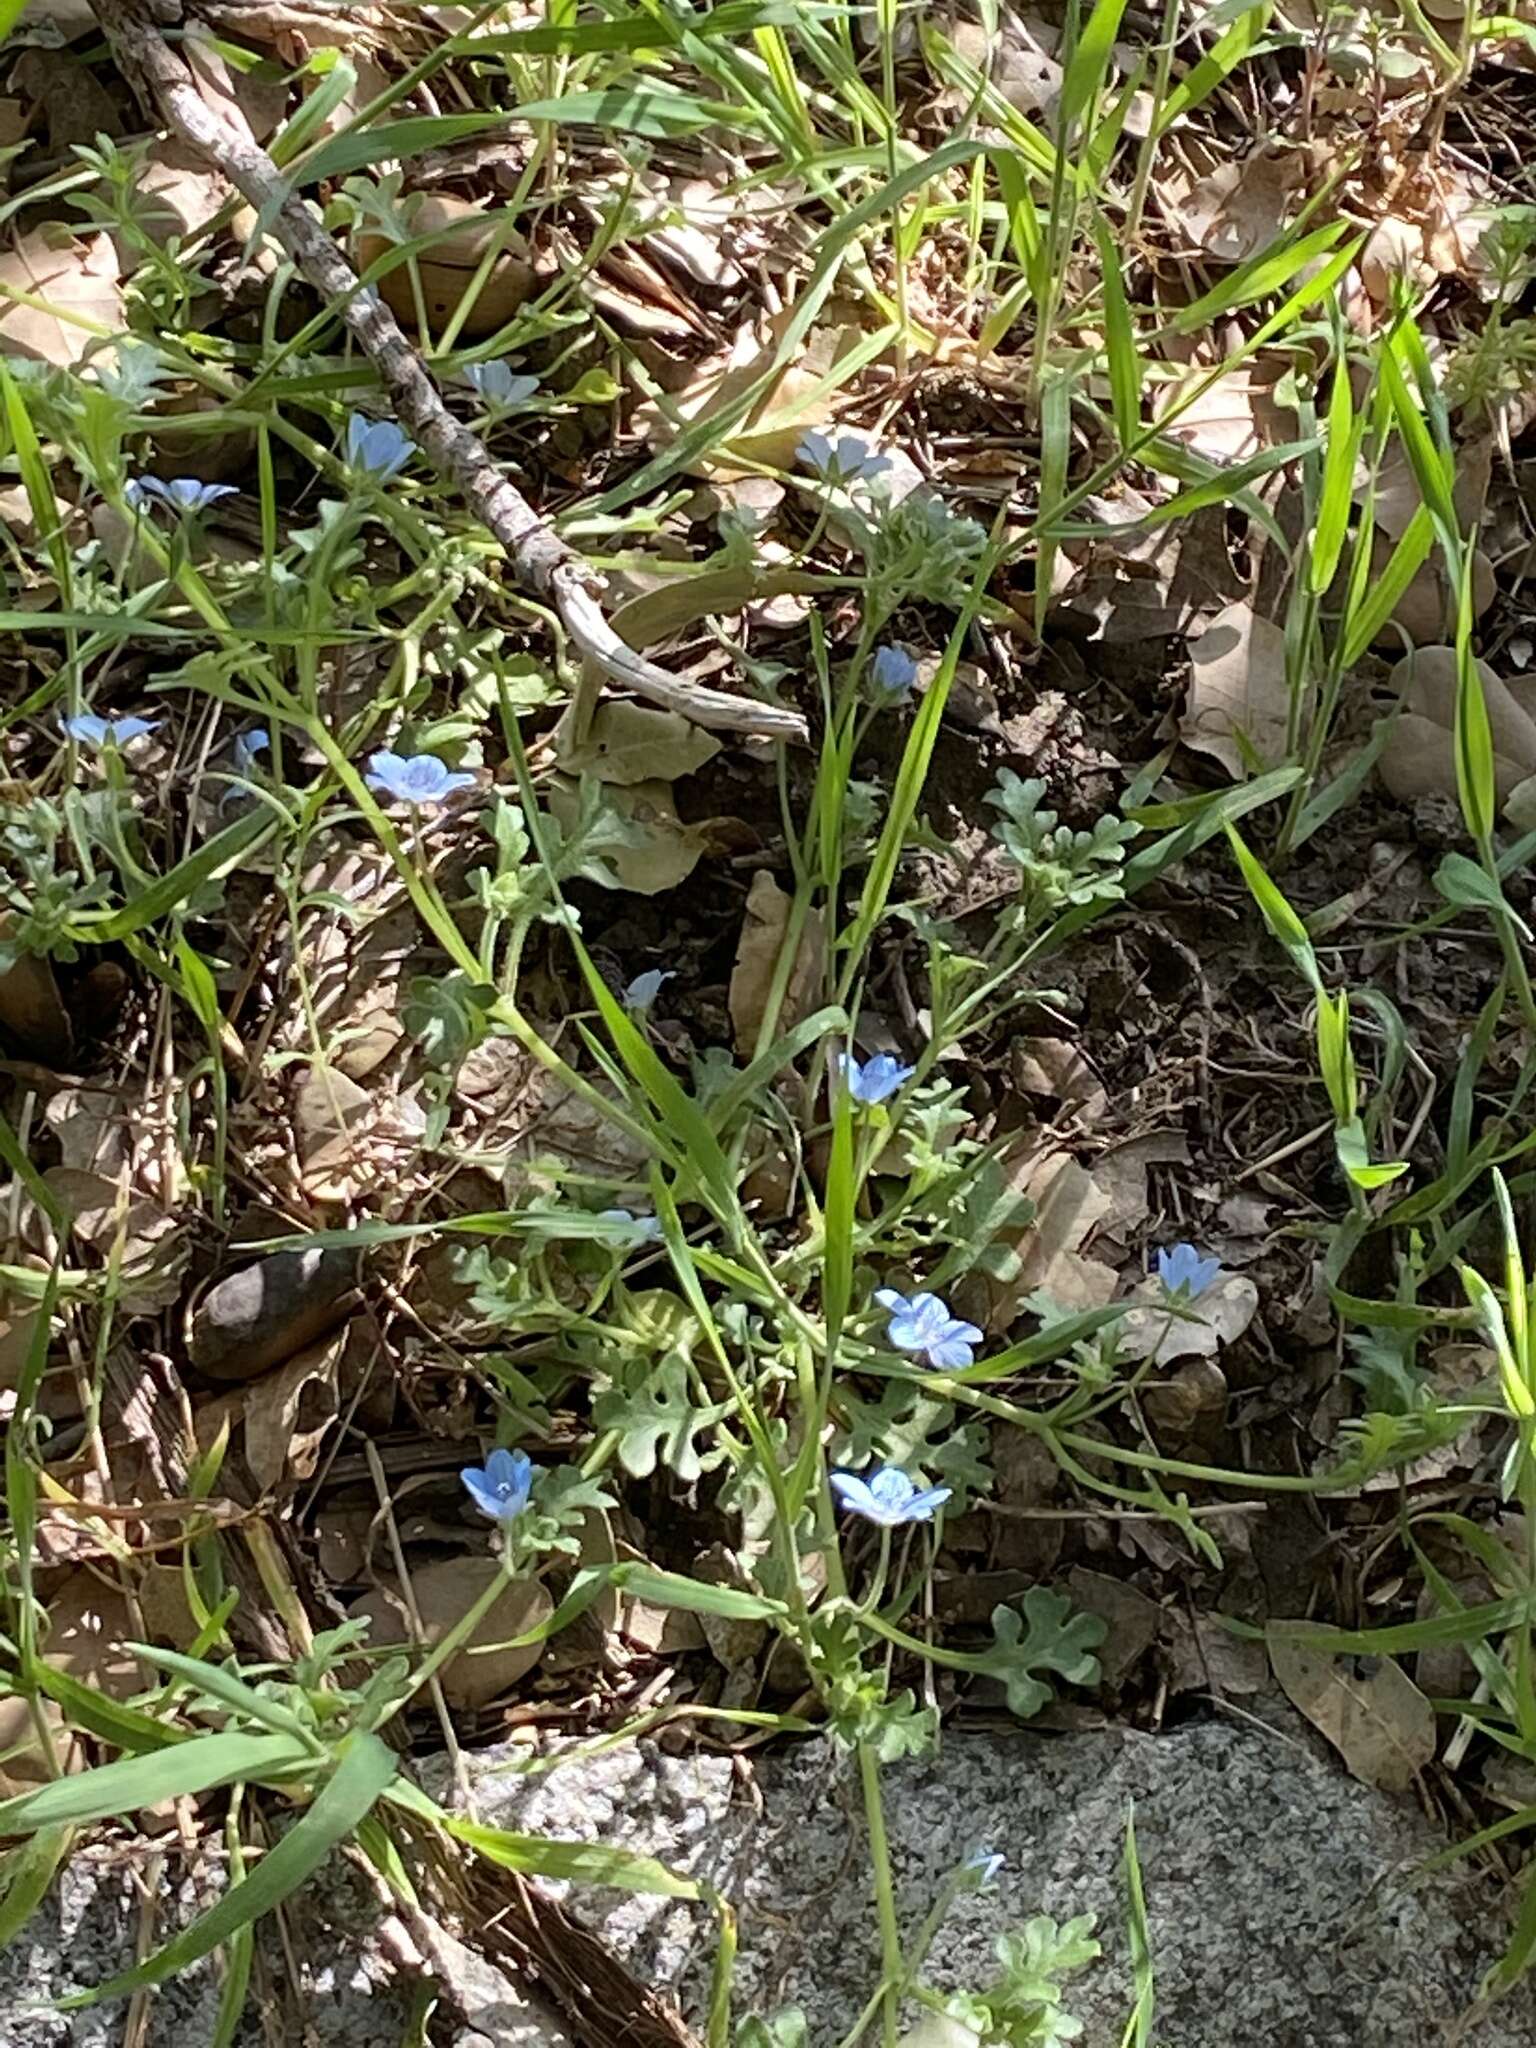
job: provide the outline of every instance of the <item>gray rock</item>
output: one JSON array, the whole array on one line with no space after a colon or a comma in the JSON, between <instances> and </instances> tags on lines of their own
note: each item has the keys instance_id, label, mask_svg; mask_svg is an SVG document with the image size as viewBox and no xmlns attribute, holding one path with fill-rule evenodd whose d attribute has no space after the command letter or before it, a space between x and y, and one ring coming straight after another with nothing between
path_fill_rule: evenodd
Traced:
<instances>
[{"instance_id":1,"label":"gray rock","mask_svg":"<svg viewBox=\"0 0 1536 2048\"><path fill-rule=\"evenodd\" d=\"M1425 1878L1420 1869L1445 1838L1415 1807L1359 1786L1307 1743L1257 1726L1209 1722L1155 1738L1118 1729L1076 1736L948 1734L938 1758L886 1772L886 1803L903 1928L918 1927L946 1873L974 1846L1002 1850L1007 1860L997 1888L957 1903L931 1949L926 1977L941 1988L981 1985L991 1974L994 1938L1037 1914L1095 1914L1105 1956L1070 1981L1068 2008L1085 2022L1081 2048L1119 2048L1131 1997L1121 1867L1126 1816L1133 1804L1157 1970L1155 2041L1182 2048L1418 2048L1450 2042L1507 1930L1502 1905L1465 1868ZM478 1818L558 1836L630 1847L719 1886L741 1909L737 2012L798 2002L809 2014L813 2048L832 2048L855 2018L877 1974L875 1921L855 1777L831 1744L813 1741L752 1758L750 1777L724 1756L669 1757L644 1744L554 1767L511 1744L468 1758ZM110 1976L132 1961L146 1882L153 1887L157 1941L209 1903L221 1882L216 1858L188 1875L176 1844L136 1848L137 1883L118 1849L91 1849L72 1861L55 1896L0 1958L0 2048L115 2048L122 2038L122 2004L62 2017L39 2007ZM267 1942L273 1979L292 1982L303 2016L302 2048L398 2048L410 2003L411 1947L346 1864L335 1858L287 1916L289 1951ZM565 1903L642 1977L700 2017L716 1945L710 1916L684 1902L580 1888ZM458 2008L449 2036L466 2048L559 2043L560 2030L467 1958L433 1958ZM145 2048L190 2048L209 2040L220 1980L211 1962L155 1994ZM1469 2029L1468 2048L1536 2048L1532 1993L1521 1988ZM436 1759L420 1773L439 1797L451 1797L451 1773ZM239 2034L239 2048L267 2041L253 2008Z\"/></svg>"},{"instance_id":2,"label":"gray rock","mask_svg":"<svg viewBox=\"0 0 1536 2048\"><path fill-rule=\"evenodd\" d=\"M1418 1871L1446 1838L1413 1807L1358 1784L1300 1742L1258 1727L1214 1721L1156 1737L1120 1730L1058 1738L950 1733L939 1758L886 1772L886 1807L903 1925L909 1935L922 1920L944 1875L971 1848L983 1844L1007 1855L997 1889L959 1901L932 1947L926 1977L939 1987L978 1986L992 1975L992 1941L1034 1914L1095 1915L1104 1958L1072 1979L1068 2008L1085 2022L1082 2048L1118 2048L1131 2001L1121 1861L1132 1806L1151 1922L1159 2001L1152 2039L1185 2048L1422 2048L1451 2039L1507 1929L1503 1912L1465 1868L1425 1879ZM875 1920L854 1776L829 1744L814 1741L753 1760L763 1812L759 1815L729 1759L628 1748L534 1777L495 1774L520 1755L511 1746L470 1759L479 1818L637 1849L718 1885L741 1909L738 2010L801 2004L816 2048L837 2043L862 2006L877 1976ZM706 1916L677 1901L577 1890L566 1906L604 1935L636 1970L700 2015L714 1940ZM1467 2034L1477 2048L1536 2048L1532 1991L1521 1987Z\"/></svg>"},{"instance_id":3,"label":"gray rock","mask_svg":"<svg viewBox=\"0 0 1536 2048\"><path fill-rule=\"evenodd\" d=\"M326 1334L346 1313L346 1297L356 1281L358 1255L342 1246L277 1252L225 1274L208 1290L193 1313L187 1348L193 1364L209 1377L224 1381L243 1381L275 1367Z\"/></svg>"},{"instance_id":4,"label":"gray rock","mask_svg":"<svg viewBox=\"0 0 1536 2048\"><path fill-rule=\"evenodd\" d=\"M133 1965L146 1895L152 1902L148 1941L157 1947L215 1902L224 1885L221 1861L204 1851L188 1871L179 1844L170 1841L157 1850L147 1845L89 1849L66 1865L51 1895L0 1957L0 2048L121 2048L126 2007L120 1999L64 2015L52 2009L55 2001L104 1982ZM256 1972L236 2048L266 2048L272 2038L290 2039L299 2048L399 2048L409 2013L409 1994L368 1934L374 1913L371 1900L350 1868L335 1859L288 1913L286 1951L269 1923L263 1934L268 1985L284 1987L285 1998L267 1994L271 2013L302 2011L304 2032L271 2034L262 2022ZM221 1985L220 1967L210 1958L152 1993L144 2048L202 2048L213 2036Z\"/></svg>"}]
</instances>

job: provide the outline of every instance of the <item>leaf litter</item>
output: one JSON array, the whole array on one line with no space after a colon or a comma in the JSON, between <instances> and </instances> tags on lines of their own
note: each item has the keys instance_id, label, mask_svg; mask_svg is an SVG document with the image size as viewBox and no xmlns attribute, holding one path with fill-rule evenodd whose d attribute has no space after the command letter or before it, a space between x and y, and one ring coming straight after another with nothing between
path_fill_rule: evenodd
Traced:
<instances>
[{"instance_id":1,"label":"leaf litter","mask_svg":"<svg viewBox=\"0 0 1536 2048\"><path fill-rule=\"evenodd\" d=\"M827 1252L848 1145L865 1179L828 1439L967 1490L930 1552L956 1692L1039 1705L1039 1668L1145 1729L1188 1694L1251 1696L1272 1676L1359 1778L1392 1791L1459 1769L1427 1698L1393 1659L1326 1647L1331 1623L1398 1622L1431 1616L1432 1517L1449 1472L1493 1501L1494 1432L1431 1440L1470 1387L1426 1374L1406 1319L1465 1314L1454 1273L1489 1217L1463 1207L1437 1265L1424 1254L1519 1118L1520 1032L1503 1009L1524 895L1471 936L1494 896L1464 822L1469 673L1481 684L1492 796L1515 834L1536 818L1536 712L1526 706L1530 247L1488 78L1523 46L1485 38L1447 93L1436 9L1385 22L1293 8L1260 50L1243 17L1178 18L1161 113L1131 18L1109 43L1104 91L1127 97L1064 232L1037 177L1082 81L1057 19L897 24L892 170L939 164L885 215L852 145L888 92L876 38L828 74L813 26L761 29L754 64L799 61L819 78L758 132L670 47L534 127L516 116L496 25L417 24L434 82L405 81L387 39L278 24L189 45L200 92L282 150L507 476L609 572L616 632L683 683L682 702L635 701L585 645L562 651L411 446L391 477L342 476L352 401L388 427L383 395L310 288L282 283L267 224L176 141L124 142L122 83L99 43L23 45L0 343L46 458L11 432L17 586L5 645L7 873L0 984L7 1173L3 1377L15 1415L50 1261L68 1280L32 1415L49 1419L49 1486L142 1518L61 1523L39 1552L56 1637L94 1633L141 1704L132 1630L184 1650L209 1624L179 1564L238 1515L281 1537L286 1613L272 1615L270 1549L217 1643L233 1658L305 1621L368 1620L373 1650L440 1643L499 1574L454 1473L510 1442L561 1474L590 1457L614 1493L579 1503L440 1669L442 1693L465 1739L519 1717L607 1729L643 1706L748 1710L827 1701L771 1622L773 1514L731 1375L761 1368L763 1438L792 1472L806 1441L763 1305L781 1284L813 1326L843 1285ZM874 1284L933 1294L993 1352L1073 1328L1008 1376L1006 1399L1069 1420L1021 1431L947 1387L908 1395ZM1412 419L1427 423L1470 592L1431 549L1324 694L1357 543L1369 592L1437 489ZM953 991L1015 933L1042 945L1029 1000L933 1044ZM687 711L711 687L810 712L819 757L706 728ZM367 762L386 748L470 777L462 808L366 809ZM1325 1563L1286 1553L1273 1474L1316 1477ZM59 740L59 718L83 710L164 722L143 756ZM81 1366L120 1327L160 1364L102 1406ZM139 478L234 486L231 500L165 519L123 488ZM590 1567L652 1574L529 1643ZM187 1488L191 1444L207 1519L167 1541L153 1489ZM1322 1070L1323 1006L1352 979L1348 1072ZM1259 849L1296 920L1239 878L1225 826ZM44 152L100 151L89 201L70 205ZM848 1104L854 1052L906 1072L881 1098ZM111 1555L139 1609L89 1593L79 1561ZM881 895L882 833L916 761L919 786ZM755 1238L718 1212L711 1176L739 1171ZM1344 567L1311 585L1326 489ZM49 1709L70 1769L111 1751ZM788 1037L791 1064L740 1096L747 1064ZM1380 1461L1358 1486L1326 1483L1360 1442ZM894 1691L880 1742L920 1742ZM1338 255L1328 291L1264 323ZM200 868L197 855L245 819L251 840ZM827 1572L802 1561L813 1612L830 1616ZM880 696L877 641L911 689ZM1329 461L1340 420L1361 426L1350 462ZM1181 1297L1184 1255L1222 1270ZM1390 336L1411 419L1382 380ZM1024 170L962 152L998 137Z\"/></svg>"}]
</instances>

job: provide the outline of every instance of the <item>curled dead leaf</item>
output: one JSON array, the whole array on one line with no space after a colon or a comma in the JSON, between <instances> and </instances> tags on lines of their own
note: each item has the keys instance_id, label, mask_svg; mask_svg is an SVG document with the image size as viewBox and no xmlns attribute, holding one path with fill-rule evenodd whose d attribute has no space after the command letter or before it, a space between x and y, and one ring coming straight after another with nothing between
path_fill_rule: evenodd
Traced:
<instances>
[{"instance_id":1,"label":"curled dead leaf","mask_svg":"<svg viewBox=\"0 0 1536 2048\"><path fill-rule=\"evenodd\" d=\"M348 1339L344 1330L294 1356L283 1368L255 1382L244 1397L245 1461L263 1491L275 1486L285 1475L302 1481L314 1473L322 1444L337 1415L337 1368Z\"/></svg>"}]
</instances>

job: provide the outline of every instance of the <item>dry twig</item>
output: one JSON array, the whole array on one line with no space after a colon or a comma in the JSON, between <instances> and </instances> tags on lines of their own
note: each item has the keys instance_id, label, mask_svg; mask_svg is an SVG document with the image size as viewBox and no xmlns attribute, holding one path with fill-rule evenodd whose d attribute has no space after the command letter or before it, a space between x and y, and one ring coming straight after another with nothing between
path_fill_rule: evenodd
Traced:
<instances>
[{"instance_id":1,"label":"dry twig","mask_svg":"<svg viewBox=\"0 0 1536 2048\"><path fill-rule=\"evenodd\" d=\"M308 283L333 308L376 368L397 419L505 549L520 585L553 602L582 655L609 681L683 715L701 726L804 743L808 728L799 713L698 686L653 664L618 640L597 601L598 578L500 473L481 439L449 413L421 359L376 291L362 283L321 223L241 122L208 106L183 60L168 46L148 10L157 0L92 0L119 67L149 113L224 176L267 223Z\"/></svg>"}]
</instances>

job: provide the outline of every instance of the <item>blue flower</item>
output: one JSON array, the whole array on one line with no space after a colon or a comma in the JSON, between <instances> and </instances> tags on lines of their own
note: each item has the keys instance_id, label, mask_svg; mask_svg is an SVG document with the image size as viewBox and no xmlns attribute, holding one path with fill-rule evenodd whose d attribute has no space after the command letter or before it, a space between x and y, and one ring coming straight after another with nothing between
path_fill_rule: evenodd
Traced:
<instances>
[{"instance_id":1,"label":"blue flower","mask_svg":"<svg viewBox=\"0 0 1536 2048\"><path fill-rule=\"evenodd\" d=\"M495 405L508 407L523 403L538 390L539 380L536 376L515 374L505 362L498 360L464 365L461 373L482 398Z\"/></svg>"},{"instance_id":2,"label":"blue flower","mask_svg":"<svg viewBox=\"0 0 1536 2048\"><path fill-rule=\"evenodd\" d=\"M899 701L909 694L917 678L917 663L904 649L891 645L883 645L876 650L871 666L871 679L878 690L891 701Z\"/></svg>"},{"instance_id":3,"label":"blue flower","mask_svg":"<svg viewBox=\"0 0 1536 2048\"><path fill-rule=\"evenodd\" d=\"M157 729L158 721L149 721L132 716L115 720L106 719L94 714L82 713L72 717L60 715L60 725L66 735L79 744L94 747L109 745L120 747L132 740L149 734Z\"/></svg>"},{"instance_id":4,"label":"blue flower","mask_svg":"<svg viewBox=\"0 0 1536 2048\"><path fill-rule=\"evenodd\" d=\"M855 1101L867 1105L881 1104L897 1091L916 1071L915 1067L902 1064L890 1054L878 1053L862 1064L853 1054L844 1053L841 1061L844 1084Z\"/></svg>"},{"instance_id":5,"label":"blue flower","mask_svg":"<svg viewBox=\"0 0 1536 2048\"><path fill-rule=\"evenodd\" d=\"M876 1468L867 1480L850 1473L833 1471L829 1481L843 1507L885 1529L932 1519L936 1510L952 1497L952 1488L942 1487L920 1490L900 1468L885 1466Z\"/></svg>"},{"instance_id":6,"label":"blue flower","mask_svg":"<svg viewBox=\"0 0 1536 2048\"><path fill-rule=\"evenodd\" d=\"M490 1453L483 1468L463 1468L461 1479L475 1505L483 1514L500 1523L509 1524L521 1515L528 1504L535 1468L525 1452L497 1448Z\"/></svg>"},{"instance_id":7,"label":"blue flower","mask_svg":"<svg viewBox=\"0 0 1536 2048\"><path fill-rule=\"evenodd\" d=\"M253 772L257 755L270 749L270 735L265 729L253 728L236 735L233 744L233 760L236 771L243 776Z\"/></svg>"},{"instance_id":8,"label":"blue flower","mask_svg":"<svg viewBox=\"0 0 1536 2048\"><path fill-rule=\"evenodd\" d=\"M1005 1862L1004 1854L992 1852L984 1848L977 1848L968 1855L961 1868L961 1876L968 1888L984 1889L993 1884Z\"/></svg>"},{"instance_id":9,"label":"blue flower","mask_svg":"<svg viewBox=\"0 0 1536 2048\"><path fill-rule=\"evenodd\" d=\"M942 1299L926 1291L908 1298L891 1289L877 1290L874 1299L890 1312L887 1339L897 1349L924 1356L935 1369L954 1370L969 1367L974 1361L974 1346L983 1340L983 1332L972 1323L953 1317Z\"/></svg>"},{"instance_id":10,"label":"blue flower","mask_svg":"<svg viewBox=\"0 0 1536 2048\"><path fill-rule=\"evenodd\" d=\"M382 481L397 475L408 463L415 451L415 443L392 421L371 422L362 414L353 412L348 421L346 441L346 458L353 467L367 472Z\"/></svg>"},{"instance_id":11,"label":"blue flower","mask_svg":"<svg viewBox=\"0 0 1536 2048\"><path fill-rule=\"evenodd\" d=\"M1183 1241L1170 1249L1160 1248L1157 1253L1158 1277L1167 1295L1184 1295L1191 1301L1204 1293L1223 1270L1217 1257L1202 1257L1192 1244Z\"/></svg>"},{"instance_id":12,"label":"blue flower","mask_svg":"<svg viewBox=\"0 0 1536 2048\"><path fill-rule=\"evenodd\" d=\"M663 1227L659 1218L653 1215L637 1215L623 1208L612 1208L597 1213L597 1219L617 1226L620 1236L634 1245L662 1242Z\"/></svg>"},{"instance_id":13,"label":"blue flower","mask_svg":"<svg viewBox=\"0 0 1536 2048\"><path fill-rule=\"evenodd\" d=\"M633 1012L645 1012L654 1003L665 981L675 977L675 971L652 969L640 973L631 980L623 991L622 1000L624 1007Z\"/></svg>"},{"instance_id":14,"label":"blue flower","mask_svg":"<svg viewBox=\"0 0 1536 2048\"><path fill-rule=\"evenodd\" d=\"M815 470L826 480L845 483L874 477L892 468L889 458L874 454L865 442L855 436L841 436L834 446L828 437L816 431L808 431L802 436L796 451L799 460Z\"/></svg>"},{"instance_id":15,"label":"blue flower","mask_svg":"<svg viewBox=\"0 0 1536 2048\"><path fill-rule=\"evenodd\" d=\"M406 757L382 750L369 757L365 779L369 788L415 806L435 807L456 791L473 785L476 778L472 773L450 771L438 757L428 754Z\"/></svg>"},{"instance_id":16,"label":"blue flower","mask_svg":"<svg viewBox=\"0 0 1536 2048\"><path fill-rule=\"evenodd\" d=\"M164 480L154 477L132 479L125 487L124 498L130 506L138 510L151 500L159 501L180 514L202 512L224 497L238 494L235 486L203 482L194 478Z\"/></svg>"}]
</instances>

